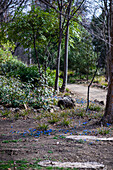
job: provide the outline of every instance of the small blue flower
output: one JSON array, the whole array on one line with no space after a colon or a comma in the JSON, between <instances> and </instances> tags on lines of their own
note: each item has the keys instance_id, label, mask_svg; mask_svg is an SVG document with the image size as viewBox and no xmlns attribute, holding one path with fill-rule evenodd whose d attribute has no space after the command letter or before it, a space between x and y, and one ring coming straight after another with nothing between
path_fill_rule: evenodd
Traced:
<instances>
[{"instance_id":1,"label":"small blue flower","mask_svg":"<svg viewBox=\"0 0 113 170\"><path fill-rule=\"evenodd\" d=\"M111 124L109 123L107 123L108 128Z\"/></svg>"},{"instance_id":2,"label":"small blue flower","mask_svg":"<svg viewBox=\"0 0 113 170\"><path fill-rule=\"evenodd\" d=\"M49 132L52 132L52 129L49 129Z\"/></svg>"},{"instance_id":3,"label":"small blue flower","mask_svg":"<svg viewBox=\"0 0 113 170\"><path fill-rule=\"evenodd\" d=\"M35 129L33 129L33 132L37 130Z\"/></svg>"},{"instance_id":4,"label":"small blue flower","mask_svg":"<svg viewBox=\"0 0 113 170\"><path fill-rule=\"evenodd\" d=\"M13 128L13 126L10 127Z\"/></svg>"},{"instance_id":5,"label":"small blue flower","mask_svg":"<svg viewBox=\"0 0 113 170\"><path fill-rule=\"evenodd\" d=\"M87 122L83 122L83 125L87 124Z\"/></svg>"}]
</instances>

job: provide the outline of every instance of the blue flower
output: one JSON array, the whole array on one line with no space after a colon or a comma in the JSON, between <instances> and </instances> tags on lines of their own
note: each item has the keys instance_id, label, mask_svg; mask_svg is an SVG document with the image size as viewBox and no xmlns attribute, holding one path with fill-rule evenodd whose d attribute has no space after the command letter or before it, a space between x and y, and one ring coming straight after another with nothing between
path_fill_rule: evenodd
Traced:
<instances>
[{"instance_id":1,"label":"blue flower","mask_svg":"<svg viewBox=\"0 0 113 170\"><path fill-rule=\"evenodd\" d=\"M87 122L83 122L83 125L87 124Z\"/></svg>"},{"instance_id":2,"label":"blue flower","mask_svg":"<svg viewBox=\"0 0 113 170\"><path fill-rule=\"evenodd\" d=\"M111 124L109 123L107 123L108 128Z\"/></svg>"},{"instance_id":3,"label":"blue flower","mask_svg":"<svg viewBox=\"0 0 113 170\"><path fill-rule=\"evenodd\" d=\"M52 132L52 129L49 129L49 132Z\"/></svg>"},{"instance_id":4,"label":"blue flower","mask_svg":"<svg viewBox=\"0 0 113 170\"><path fill-rule=\"evenodd\" d=\"M82 131L85 132L87 132L87 130Z\"/></svg>"}]
</instances>

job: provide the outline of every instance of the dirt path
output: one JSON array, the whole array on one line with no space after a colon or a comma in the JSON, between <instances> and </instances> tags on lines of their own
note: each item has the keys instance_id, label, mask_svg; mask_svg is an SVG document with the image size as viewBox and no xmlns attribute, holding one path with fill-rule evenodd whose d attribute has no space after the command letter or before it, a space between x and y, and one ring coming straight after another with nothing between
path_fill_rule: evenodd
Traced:
<instances>
[{"instance_id":1,"label":"dirt path","mask_svg":"<svg viewBox=\"0 0 113 170\"><path fill-rule=\"evenodd\" d=\"M104 101L105 104L106 100L107 90L94 88L90 88L90 100L93 101L96 99L99 101ZM82 98L87 99L87 88L88 90L87 86L75 84L68 84L67 87L68 88L78 96Z\"/></svg>"}]
</instances>

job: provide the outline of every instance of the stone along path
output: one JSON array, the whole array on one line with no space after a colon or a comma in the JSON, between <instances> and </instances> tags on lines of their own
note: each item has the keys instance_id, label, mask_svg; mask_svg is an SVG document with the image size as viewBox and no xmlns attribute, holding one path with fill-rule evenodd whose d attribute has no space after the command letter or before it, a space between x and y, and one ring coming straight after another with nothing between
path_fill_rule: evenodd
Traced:
<instances>
[{"instance_id":1,"label":"stone along path","mask_svg":"<svg viewBox=\"0 0 113 170\"><path fill-rule=\"evenodd\" d=\"M69 84L65 87L67 88L77 95L77 96L86 100L87 98L87 92L88 88L85 84L85 87L84 85L76 84ZM90 90L90 98L88 98L92 101L94 101L96 99L99 101L104 101L104 103L105 105L106 101L107 90L94 88L95 87L91 87Z\"/></svg>"}]
</instances>

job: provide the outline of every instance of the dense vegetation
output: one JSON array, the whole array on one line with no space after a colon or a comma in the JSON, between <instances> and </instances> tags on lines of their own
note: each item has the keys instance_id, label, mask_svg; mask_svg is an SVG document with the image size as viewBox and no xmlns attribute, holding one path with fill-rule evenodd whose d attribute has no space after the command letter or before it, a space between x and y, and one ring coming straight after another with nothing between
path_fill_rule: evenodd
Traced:
<instances>
[{"instance_id":1,"label":"dense vegetation","mask_svg":"<svg viewBox=\"0 0 113 170\"><path fill-rule=\"evenodd\" d=\"M101 40L96 41L95 37L91 36L87 30L81 25L77 22L72 19L68 19L64 16L60 16L53 8L44 7L44 8L37 6L33 1L29 10L25 11L25 8L19 8L18 11L15 11L15 15L8 15L9 22L2 20L0 27L0 87L0 98L2 104L8 104L16 106L27 104L31 106L37 105L37 107L45 107L48 105L48 101L44 99L54 94L52 88L58 89L56 85L58 79L58 88L61 87L65 89L66 81L66 77L68 73L68 83L74 83L78 79L82 79L87 80L91 79L97 67L99 67L98 74L105 72L105 62L102 61L105 57L101 51L101 47L105 47L104 41L101 46ZM66 3L63 6L59 7L60 4L55 3L59 11L62 7L62 11L67 15L71 14L75 16L75 18L82 21L83 17L83 12L85 16L86 15L79 6L80 4L76 4L81 13L80 15L76 15L75 5L74 3L70 4ZM28 53L28 60L32 58L33 64L29 66L21 61L19 61L17 57L14 56L16 48L18 47L18 44L23 47L26 53ZM98 26L99 24L97 17L93 17L90 25L91 29L95 31L95 27L93 27L93 24L98 22ZM100 15L101 20L104 20L103 14ZM104 71L99 71L101 67ZM60 68L58 65L60 60ZM70 12L69 10L69 6L70 5ZM68 64L66 63L68 59Z\"/></svg>"}]
</instances>

